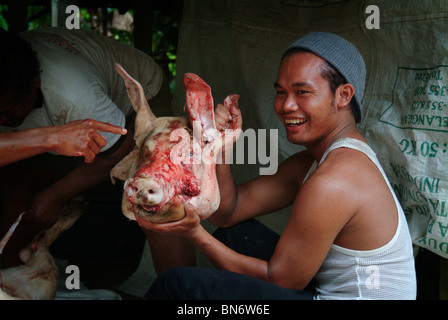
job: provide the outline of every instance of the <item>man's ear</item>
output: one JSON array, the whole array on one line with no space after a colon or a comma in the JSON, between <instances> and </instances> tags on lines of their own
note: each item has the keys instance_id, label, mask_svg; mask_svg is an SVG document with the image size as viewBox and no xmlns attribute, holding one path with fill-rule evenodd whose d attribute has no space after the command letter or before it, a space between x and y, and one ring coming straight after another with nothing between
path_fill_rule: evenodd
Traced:
<instances>
[{"instance_id":1,"label":"man's ear","mask_svg":"<svg viewBox=\"0 0 448 320\"><path fill-rule=\"evenodd\" d=\"M340 86L336 89L335 99L336 105L337 107L342 108L349 106L350 102L352 99L354 95L355 91L354 87L350 84L347 83Z\"/></svg>"}]
</instances>

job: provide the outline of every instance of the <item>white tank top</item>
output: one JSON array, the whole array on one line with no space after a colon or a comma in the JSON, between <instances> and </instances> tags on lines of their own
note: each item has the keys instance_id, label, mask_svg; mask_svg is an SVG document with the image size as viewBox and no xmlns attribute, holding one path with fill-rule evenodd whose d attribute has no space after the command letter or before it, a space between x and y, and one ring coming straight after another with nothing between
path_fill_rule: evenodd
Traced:
<instances>
[{"instance_id":1,"label":"white tank top","mask_svg":"<svg viewBox=\"0 0 448 320\"><path fill-rule=\"evenodd\" d=\"M411 300L416 299L416 279L412 243L406 220L401 206L373 150L365 143L357 139L345 138L337 141L331 145L322 158L319 165L323 162L330 151L343 147L357 150L367 155L378 168L382 174L395 200L399 217L396 233L389 243L377 249L365 251L352 250L333 244L327 256L315 277L317 283L315 299L370 299L391 300L400 299ZM309 171L305 180L318 166L316 161Z\"/></svg>"}]
</instances>

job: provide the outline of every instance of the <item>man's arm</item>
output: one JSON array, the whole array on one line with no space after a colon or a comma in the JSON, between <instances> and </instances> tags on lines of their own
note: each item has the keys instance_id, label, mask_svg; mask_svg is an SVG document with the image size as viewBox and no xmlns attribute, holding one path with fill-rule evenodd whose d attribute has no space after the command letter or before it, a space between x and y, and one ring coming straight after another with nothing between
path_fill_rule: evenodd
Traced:
<instances>
[{"instance_id":1,"label":"man's arm","mask_svg":"<svg viewBox=\"0 0 448 320\"><path fill-rule=\"evenodd\" d=\"M117 126L89 119L73 121L60 126L36 128L16 132L0 133L0 167L44 152L55 152L61 155L70 156L84 156L86 162L93 162L95 157L105 145L105 140L99 132L100 131L118 134L125 134L126 130Z\"/></svg>"},{"instance_id":2,"label":"man's arm","mask_svg":"<svg viewBox=\"0 0 448 320\"><path fill-rule=\"evenodd\" d=\"M53 223L57 217L58 211L62 205L64 203L84 190L98 183L109 176L111 170L115 165L119 161L131 151L132 151L135 145L133 137L133 133L128 130L128 134L124 136L120 146L111 153L104 154L99 154L93 163L84 163L80 165L63 178L38 194L32 199L31 207L34 212L34 219L44 224Z\"/></svg>"},{"instance_id":3,"label":"man's arm","mask_svg":"<svg viewBox=\"0 0 448 320\"><path fill-rule=\"evenodd\" d=\"M304 288L315 275L321 266L337 236L353 215L356 202L350 193L353 188L348 188L345 177L338 173L333 175L320 174L311 176L298 193L294 201L290 219L280 238L275 251L269 262L268 275L269 281L286 288Z\"/></svg>"},{"instance_id":4,"label":"man's arm","mask_svg":"<svg viewBox=\"0 0 448 320\"><path fill-rule=\"evenodd\" d=\"M229 165L223 164L217 165L217 176L222 200L219 209L209 219L210 223L223 227L227 227L251 218L276 211L286 207L292 204L306 174L311 166L313 160L308 152L304 151L292 156L280 164L277 172L273 175L267 175L261 176L240 185L236 185L232 176Z\"/></svg>"},{"instance_id":5,"label":"man's arm","mask_svg":"<svg viewBox=\"0 0 448 320\"><path fill-rule=\"evenodd\" d=\"M291 217L271 259L266 261L240 254L224 245L205 230L192 206L186 206L186 217L178 222L163 224L148 223L148 227L157 232L177 235L187 238L201 253L205 255L216 268L247 275L279 285L286 288L303 289L317 272L328 253L335 239L352 215L352 204L348 201L351 197L341 197L341 183L331 183L326 179L310 179L303 188L298 191L292 210Z\"/></svg>"},{"instance_id":6,"label":"man's arm","mask_svg":"<svg viewBox=\"0 0 448 320\"><path fill-rule=\"evenodd\" d=\"M221 164L216 164L216 172L220 193L220 205L218 209L208 220L214 224L223 227L230 226L253 217L272 212L283 208L291 204L313 160L308 152L303 152L292 156L281 164L277 172L273 175L265 176L261 176L253 180L237 186L232 176L230 165L225 160L232 146L230 143L226 143L222 155L223 160ZM221 104L218 104L215 109L215 120L217 129L224 133L226 128L237 130L242 128L242 121L241 112L239 108L235 106L228 108Z\"/></svg>"}]
</instances>

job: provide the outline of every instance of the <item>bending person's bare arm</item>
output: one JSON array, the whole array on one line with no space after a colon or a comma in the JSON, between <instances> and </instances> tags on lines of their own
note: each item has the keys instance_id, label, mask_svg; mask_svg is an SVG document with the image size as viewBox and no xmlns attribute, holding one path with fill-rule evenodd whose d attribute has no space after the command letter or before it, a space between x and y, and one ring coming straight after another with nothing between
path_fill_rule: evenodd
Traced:
<instances>
[{"instance_id":1,"label":"bending person's bare arm","mask_svg":"<svg viewBox=\"0 0 448 320\"><path fill-rule=\"evenodd\" d=\"M114 125L94 120L89 119L85 120L76 120L59 126L35 128L16 132L0 133L0 166L2 166L46 152L55 152L61 155L70 156L84 156L86 164L94 161L95 157L106 144L106 140L98 131L109 132L122 135L127 133L126 129Z\"/></svg>"}]
</instances>

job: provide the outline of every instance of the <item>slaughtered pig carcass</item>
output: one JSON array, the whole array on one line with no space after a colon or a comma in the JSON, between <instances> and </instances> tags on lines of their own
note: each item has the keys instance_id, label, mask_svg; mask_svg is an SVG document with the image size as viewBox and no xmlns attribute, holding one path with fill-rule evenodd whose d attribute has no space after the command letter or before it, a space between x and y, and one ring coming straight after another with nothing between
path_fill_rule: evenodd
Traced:
<instances>
[{"instance_id":1,"label":"slaughtered pig carcass","mask_svg":"<svg viewBox=\"0 0 448 320\"><path fill-rule=\"evenodd\" d=\"M184 75L187 117L156 117L152 112L147 102L141 85L128 74L120 65L116 65L116 70L124 80L130 100L136 113L134 138L136 143L136 148L112 169L111 176L113 181L117 178L125 182L122 203L122 211L127 218L137 221L143 227L146 221L164 223L181 219L185 216L184 207L185 203L191 203L202 220L207 218L219 207L220 197L216 175L216 161L220 161L221 149L232 145L234 140L238 138L241 130L235 123L231 123L229 128L223 132L218 131L215 125L214 106L210 87L197 75L190 73ZM223 103L227 108L238 107L238 95L229 95Z\"/></svg>"},{"instance_id":2,"label":"slaughtered pig carcass","mask_svg":"<svg viewBox=\"0 0 448 320\"><path fill-rule=\"evenodd\" d=\"M58 281L58 270L54 259L49 250L50 246L59 236L63 232L71 227L78 219L83 214L86 207L86 203L81 197L77 197L66 204L57 221L51 228L44 230L37 234L30 244L21 250L19 254L21 261L25 264L0 270L0 300L50 300L54 298L56 293Z\"/></svg>"}]
</instances>

